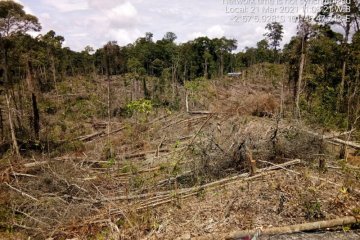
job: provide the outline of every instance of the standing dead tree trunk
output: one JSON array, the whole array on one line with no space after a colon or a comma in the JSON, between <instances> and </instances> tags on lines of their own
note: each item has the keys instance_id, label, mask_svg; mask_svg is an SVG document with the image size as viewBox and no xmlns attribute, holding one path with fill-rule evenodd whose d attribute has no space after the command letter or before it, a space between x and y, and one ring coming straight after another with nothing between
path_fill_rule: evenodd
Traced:
<instances>
[{"instance_id":1,"label":"standing dead tree trunk","mask_svg":"<svg viewBox=\"0 0 360 240\"><path fill-rule=\"evenodd\" d=\"M339 111L343 102L344 96L344 91L346 76L347 59L348 55L348 49L347 45L348 43L351 25L351 22L349 21L348 20L344 28L345 32L344 40L343 45L344 56L342 68L342 74L340 86L338 99L337 104L337 110Z\"/></svg>"},{"instance_id":2,"label":"standing dead tree trunk","mask_svg":"<svg viewBox=\"0 0 360 240\"><path fill-rule=\"evenodd\" d=\"M172 69L171 67L172 73L171 72L172 77L172 94L173 102L176 98L177 90L177 71L179 64L179 59L175 59L177 60L172 64Z\"/></svg>"},{"instance_id":3,"label":"standing dead tree trunk","mask_svg":"<svg viewBox=\"0 0 360 240\"><path fill-rule=\"evenodd\" d=\"M224 74L224 55L222 51L221 50L220 61L220 77L222 78Z\"/></svg>"},{"instance_id":4,"label":"standing dead tree trunk","mask_svg":"<svg viewBox=\"0 0 360 240\"><path fill-rule=\"evenodd\" d=\"M15 153L18 157L20 157L20 153L16 137L15 130L13 123L11 111L10 100L10 98L7 93L6 96L6 100L8 111L8 117L10 129L12 141L12 146Z\"/></svg>"},{"instance_id":5,"label":"standing dead tree trunk","mask_svg":"<svg viewBox=\"0 0 360 240\"><path fill-rule=\"evenodd\" d=\"M302 45L301 56L299 70L299 74L296 86L296 98L295 100L296 112L295 114L296 118L300 118L301 115L300 110L300 98L302 82L304 67L305 61L304 44L303 42Z\"/></svg>"},{"instance_id":6,"label":"standing dead tree trunk","mask_svg":"<svg viewBox=\"0 0 360 240\"><path fill-rule=\"evenodd\" d=\"M31 128L33 129L35 138L37 140L39 140L40 136L40 118L36 95L35 90L35 85L33 79L32 66L30 60L28 60L27 63L27 74L26 78L28 86L29 91L31 92L32 112L32 119Z\"/></svg>"},{"instance_id":7,"label":"standing dead tree trunk","mask_svg":"<svg viewBox=\"0 0 360 240\"><path fill-rule=\"evenodd\" d=\"M110 99L111 83L110 85L111 78L110 80L110 75L109 60L107 55L107 102L108 124L108 136L110 135L111 129L111 112L110 108L111 106Z\"/></svg>"},{"instance_id":8,"label":"standing dead tree trunk","mask_svg":"<svg viewBox=\"0 0 360 240\"><path fill-rule=\"evenodd\" d=\"M0 106L0 141L1 141L5 138L4 133L4 123L3 123L4 121L2 112L2 108Z\"/></svg>"},{"instance_id":9,"label":"standing dead tree trunk","mask_svg":"<svg viewBox=\"0 0 360 240\"><path fill-rule=\"evenodd\" d=\"M107 44L105 47L105 63L107 79L107 113L108 117L107 130L107 142L109 150L109 154L108 155L109 157L113 157L113 149L112 149L110 136L111 132L111 97L110 99L111 93L111 76L110 57L111 50L110 48Z\"/></svg>"},{"instance_id":10,"label":"standing dead tree trunk","mask_svg":"<svg viewBox=\"0 0 360 240\"><path fill-rule=\"evenodd\" d=\"M33 127L36 141L40 139L40 116L37 101L36 95L33 92L32 94L32 98L33 116Z\"/></svg>"},{"instance_id":11,"label":"standing dead tree trunk","mask_svg":"<svg viewBox=\"0 0 360 240\"><path fill-rule=\"evenodd\" d=\"M301 88L302 86L305 63L306 55L307 42L310 34L311 26L309 22L306 18L306 16L307 2L306 1L304 7L303 12L304 10L303 16L299 18L298 33L298 34L301 38L301 52L299 69L299 73L296 85L295 108L295 115L296 119L301 117L300 106L300 102Z\"/></svg>"},{"instance_id":12,"label":"standing dead tree trunk","mask_svg":"<svg viewBox=\"0 0 360 240\"><path fill-rule=\"evenodd\" d=\"M57 95L58 94L57 87L56 69L55 58L53 54L51 54L51 66L52 76L54 84L54 88Z\"/></svg>"},{"instance_id":13,"label":"standing dead tree trunk","mask_svg":"<svg viewBox=\"0 0 360 240\"><path fill-rule=\"evenodd\" d=\"M204 69L204 78L207 79L208 79L208 63L207 58L205 58Z\"/></svg>"}]
</instances>

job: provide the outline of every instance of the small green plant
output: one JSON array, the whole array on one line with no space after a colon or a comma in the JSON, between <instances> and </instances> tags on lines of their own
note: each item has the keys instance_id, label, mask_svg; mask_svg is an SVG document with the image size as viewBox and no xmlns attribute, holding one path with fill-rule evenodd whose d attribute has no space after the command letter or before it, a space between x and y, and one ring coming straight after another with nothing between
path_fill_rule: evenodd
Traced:
<instances>
[{"instance_id":1,"label":"small green plant","mask_svg":"<svg viewBox=\"0 0 360 240\"><path fill-rule=\"evenodd\" d=\"M115 165L116 161L115 158L109 158L107 161L107 167L109 168Z\"/></svg>"},{"instance_id":2,"label":"small green plant","mask_svg":"<svg viewBox=\"0 0 360 240\"><path fill-rule=\"evenodd\" d=\"M204 200L206 195L205 189L204 188L200 188L197 193L196 196L202 200Z\"/></svg>"},{"instance_id":3,"label":"small green plant","mask_svg":"<svg viewBox=\"0 0 360 240\"><path fill-rule=\"evenodd\" d=\"M169 166L167 163L161 163L159 167L161 168L159 170L162 172L164 172L168 170Z\"/></svg>"},{"instance_id":4,"label":"small green plant","mask_svg":"<svg viewBox=\"0 0 360 240\"><path fill-rule=\"evenodd\" d=\"M342 228L344 232L349 232L351 230L351 226L347 225L345 226L342 227Z\"/></svg>"},{"instance_id":5,"label":"small green plant","mask_svg":"<svg viewBox=\"0 0 360 240\"><path fill-rule=\"evenodd\" d=\"M177 140L174 145L175 150L177 148L179 148L181 142L178 140Z\"/></svg>"},{"instance_id":6,"label":"small green plant","mask_svg":"<svg viewBox=\"0 0 360 240\"><path fill-rule=\"evenodd\" d=\"M140 188L145 184L145 180L140 176L135 176L131 179L130 183L131 181L131 184L132 188L136 189Z\"/></svg>"},{"instance_id":7,"label":"small green plant","mask_svg":"<svg viewBox=\"0 0 360 240\"><path fill-rule=\"evenodd\" d=\"M315 200L316 201L305 201L304 204L305 211L305 215L308 220L317 219L325 218L324 217L324 215L321 209L321 204L319 201Z\"/></svg>"},{"instance_id":8,"label":"small green plant","mask_svg":"<svg viewBox=\"0 0 360 240\"><path fill-rule=\"evenodd\" d=\"M202 78L196 78L195 80L191 81L186 81L185 84L185 88L190 91L195 92L199 91L205 87L206 83L205 78L201 77Z\"/></svg>"},{"instance_id":9,"label":"small green plant","mask_svg":"<svg viewBox=\"0 0 360 240\"><path fill-rule=\"evenodd\" d=\"M102 151L103 159L105 159L105 161L108 161L108 164L112 164L110 163L115 162L115 155L112 144L111 143L107 143L103 148Z\"/></svg>"},{"instance_id":10,"label":"small green plant","mask_svg":"<svg viewBox=\"0 0 360 240\"><path fill-rule=\"evenodd\" d=\"M142 99L138 99L140 100L133 101L128 104L127 105L126 107L128 112L131 113L136 113L134 112L141 113L150 114L153 110L153 104L151 100Z\"/></svg>"},{"instance_id":11,"label":"small green plant","mask_svg":"<svg viewBox=\"0 0 360 240\"><path fill-rule=\"evenodd\" d=\"M181 169L179 165L179 162L177 162L173 165L172 174L174 176L178 175L181 171Z\"/></svg>"},{"instance_id":12,"label":"small green plant","mask_svg":"<svg viewBox=\"0 0 360 240\"><path fill-rule=\"evenodd\" d=\"M130 163L126 165L121 169L121 173L128 173L137 174L138 172L138 168L132 163Z\"/></svg>"}]
</instances>

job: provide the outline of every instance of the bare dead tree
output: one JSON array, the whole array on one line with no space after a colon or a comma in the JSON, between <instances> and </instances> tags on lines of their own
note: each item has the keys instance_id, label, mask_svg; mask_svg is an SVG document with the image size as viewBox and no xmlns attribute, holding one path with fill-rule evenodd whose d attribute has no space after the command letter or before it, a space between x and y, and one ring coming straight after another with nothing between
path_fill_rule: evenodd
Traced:
<instances>
[{"instance_id":1,"label":"bare dead tree","mask_svg":"<svg viewBox=\"0 0 360 240\"><path fill-rule=\"evenodd\" d=\"M304 11L304 12L303 16L299 16L299 18L298 33L301 38L301 52L299 69L299 73L297 82L296 86L295 107L295 115L296 119L301 117L300 108L300 98L303 79L304 70L306 55L307 41L309 37L310 33L310 24L306 18L306 12L307 2L305 2Z\"/></svg>"},{"instance_id":2,"label":"bare dead tree","mask_svg":"<svg viewBox=\"0 0 360 240\"><path fill-rule=\"evenodd\" d=\"M4 138L4 125L3 121L4 121L2 112L2 108L0 106L0 140L3 140Z\"/></svg>"},{"instance_id":3,"label":"bare dead tree","mask_svg":"<svg viewBox=\"0 0 360 240\"><path fill-rule=\"evenodd\" d=\"M12 145L14 152L15 152L16 156L20 157L20 153L16 137L15 130L12 117L11 110L10 101L10 97L7 93L5 96L6 97L6 101L8 110L8 118L11 134L12 141Z\"/></svg>"}]
</instances>

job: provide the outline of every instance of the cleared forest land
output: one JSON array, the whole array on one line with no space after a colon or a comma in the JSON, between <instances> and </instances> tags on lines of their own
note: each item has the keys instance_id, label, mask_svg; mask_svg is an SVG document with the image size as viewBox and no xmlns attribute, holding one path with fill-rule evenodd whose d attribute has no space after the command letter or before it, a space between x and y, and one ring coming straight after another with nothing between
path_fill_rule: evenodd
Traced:
<instances>
[{"instance_id":1,"label":"cleared forest land","mask_svg":"<svg viewBox=\"0 0 360 240\"><path fill-rule=\"evenodd\" d=\"M278 66L277 76L268 72L268 65L259 65L246 70L241 77L212 80L199 80L174 86L175 96L178 102L177 108L165 106L156 107L141 99L144 93L141 82L130 76L111 77L112 116L110 120L106 117L107 82L103 79L74 78L58 83L57 90L44 95L41 100L41 112L47 112L42 135L47 134L49 141L38 149L31 143L20 143L20 149L32 146L32 150L27 149L22 159L14 161L9 154L1 157L10 161L1 162L0 219L3 239L74 239L223 239L235 237L238 231L255 229L257 233L269 228L358 216L360 211L360 158L356 157L357 143L351 141L356 132L339 132L321 128L306 121L293 121L291 115L291 94L280 77L282 66ZM358 239L358 232L351 230L356 224L336 224L338 232L307 235L307 233L277 236L283 232L276 233L271 239ZM345 151L348 161L340 159L341 146L343 142L353 145ZM152 90L153 82L148 79L147 88ZM121 108L130 98L133 104Z\"/></svg>"}]
</instances>

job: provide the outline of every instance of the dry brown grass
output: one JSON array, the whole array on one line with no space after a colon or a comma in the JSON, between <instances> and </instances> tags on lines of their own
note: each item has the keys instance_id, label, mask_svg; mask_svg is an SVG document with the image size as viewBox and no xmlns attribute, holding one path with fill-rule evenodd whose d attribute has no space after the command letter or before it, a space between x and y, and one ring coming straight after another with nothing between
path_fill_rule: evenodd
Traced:
<instances>
[{"instance_id":1,"label":"dry brown grass","mask_svg":"<svg viewBox=\"0 0 360 240\"><path fill-rule=\"evenodd\" d=\"M318 153L325 153L321 141L298 130L304 126L286 120L278 122L276 118L258 117L261 112L277 113L279 106L279 90L269 81L263 86L230 79L223 81L210 82L209 92L197 93L190 106L206 108L193 110L209 110L220 114L200 116L187 114L183 111L170 113L165 108L146 117L140 116L116 119L113 127L126 126L124 130L111 136L110 143L114 157L106 155L109 145L107 137L100 137L84 144L83 149L70 151L59 158L34 153L32 158L25 159L12 169L8 166L3 181L37 199L38 202L1 185L0 208L5 205L8 215L1 223L4 229L22 233L18 239L29 236L35 239L50 237L57 239L75 238L82 239L175 239L186 234L192 236L221 233L236 229L304 222L316 218L328 218L345 215L358 208L358 195L350 189L359 189L358 171L343 168L320 173L315 160ZM249 181L234 181L221 187L210 189L200 187L205 184L248 172L244 168L236 169L232 157L236 149L243 140L248 140L254 159L268 161L274 164L285 162L290 158L301 158L304 164L290 169L299 173L283 170L268 173ZM21 165L35 160L48 161L47 164L32 168L25 168ZM199 188L186 198L181 192L194 187ZM85 134L93 132L92 123L87 123ZM268 167L272 164L258 161L258 168ZM338 165L328 154L328 163L334 166ZM131 154L146 152L142 155L126 159ZM330 179L338 186L316 178ZM13 177L13 171L26 175ZM157 207L143 207L153 202ZM81 124L73 122L75 128Z\"/></svg>"}]
</instances>

